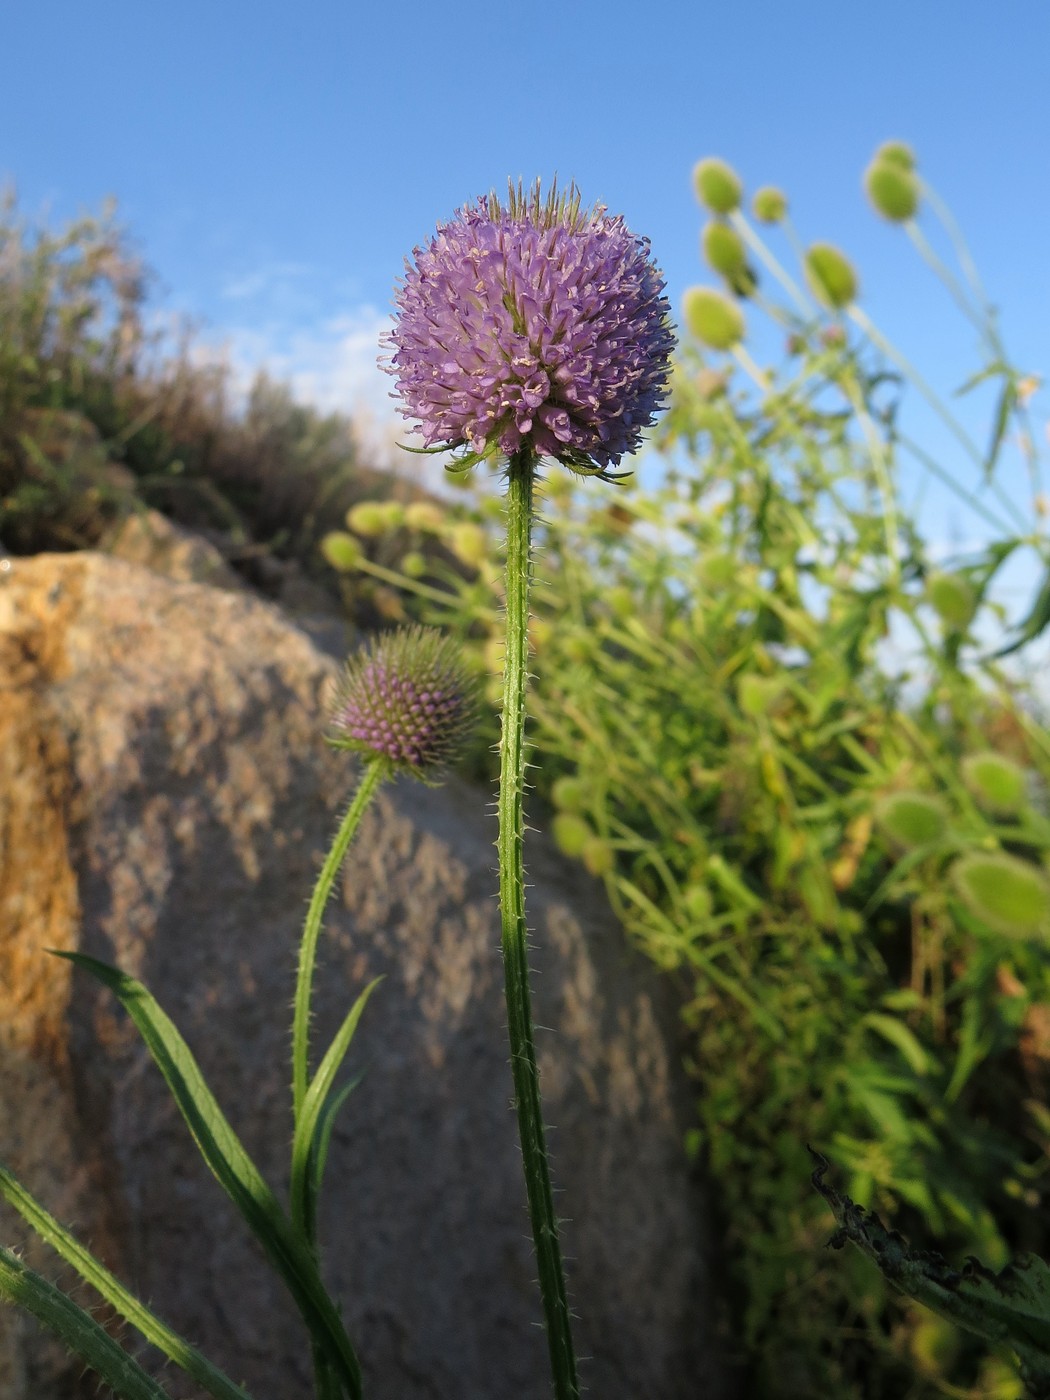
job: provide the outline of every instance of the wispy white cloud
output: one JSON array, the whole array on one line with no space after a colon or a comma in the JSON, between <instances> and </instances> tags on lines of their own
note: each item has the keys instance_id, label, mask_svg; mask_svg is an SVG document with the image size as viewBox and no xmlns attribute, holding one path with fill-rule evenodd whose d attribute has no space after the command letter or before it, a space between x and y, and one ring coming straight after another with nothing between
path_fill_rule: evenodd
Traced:
<instances>
[{"instance_id":1,"label":"wispy white cloud","mask_svg":"<svg viewBox=\"0 0 1050 1400\"><path fill-rule=\"evenodd\" d=\"M273 262L248 271L228 274L220 285L219 294L225 301L252 301L264 297L272 298L286 293L290 285L300 283L311 275L312 269L306 264L291 262Z\"/></svg>"},{"instance_id":2,"label":"wispy white cloud","mask_svg":"<svg viewBox=\"0 0 1050 1400\"><path fill-rule=\"evenodd\" d=\"M234 390L246 395L255 376L262 371L289 385L298 399L325 412L338 412L349 416L364 453L373 464L424 478L435 486L444 476L439 460L406 454L397 448L396 442L413 440L408 426L397 412L391 397L392 379L379 368L380 336L393 325L390 315L364 303L316 319L301 321L272 316L227 325L219 336L212 337L204 353L221 353L232 369Z\"/></svg>"}]
</instances>

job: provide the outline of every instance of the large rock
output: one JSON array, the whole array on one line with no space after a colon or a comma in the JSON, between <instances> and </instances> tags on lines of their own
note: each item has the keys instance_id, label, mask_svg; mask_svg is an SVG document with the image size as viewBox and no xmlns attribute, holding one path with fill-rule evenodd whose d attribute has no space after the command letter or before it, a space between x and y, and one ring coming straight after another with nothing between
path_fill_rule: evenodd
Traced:
<instances>
[{"instance_id":1,"label":"large rock","mask_svg":"<svg viewBox=\"0 0 1050 1400\"><path fill-rule=\"evenodd\" d=\"M322 745L319 718L335 665L274 609L245 595L165 579L120 560L85 554L14 560L0 587L0 1157L160 1313L263 1400L310 1396L308 1349L296 1313L198 1155L143 1045L112 997L44 948L84 949L144 979L179 1025L263 1174L283 1192L290 1136L288 1026L299 928L312 882L354 778L351 762ZM368 1074L345 1106L332 1148L322 1222L326 1270L362 1356L368 1400L539 1400L550 1393L510 1097L495 898L494 821L486 794L453 780L439 790L401 783L382 791L352 850L327 921L317 999L319 1044L368 980L383 972L350 1056ZM565 1230L585 1385L600 1400L684 1400L727 1393L712 1341L703 1198L682 1157L682 1087L660 983L627 952L598 887L535 836L529 844L530 904L543 1083ZM33 1322L0 1311L0 1400L67 1400L84 1382ZM9 1211L0 1215L0 1238L25 1243L31 1262L55 1272ZM168 1368L162 1376L173 1397L196 1393Z\"/></svg>"}]
</instances>

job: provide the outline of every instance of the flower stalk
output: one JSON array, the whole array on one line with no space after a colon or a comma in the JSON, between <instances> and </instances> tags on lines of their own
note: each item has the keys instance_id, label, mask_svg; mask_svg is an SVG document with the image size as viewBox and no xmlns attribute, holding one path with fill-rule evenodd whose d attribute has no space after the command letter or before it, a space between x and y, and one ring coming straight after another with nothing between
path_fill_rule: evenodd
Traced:
<instances>
[{"instance_id":1,"label":"flower stalk","mask_svg":"<svg viewBox=\"0 0 1050 1400\"><path fill-rule=\"evenodd\" d=\"M310 1005L317 946L323 915L335 881L363 815L382 782L389 774L389 764L380 757L366 763L359 787L342 820L311 897L300 946L293 1024L293 1102L295 1123L299 1121L308 1088Z\"/></svg>"},{"instance_id":2,"label":"flower stalk","mask_svg":"<svg viewBox=\"0 0 1050 1400\"><path fill-rule=\"evenodd\" d=\"M507 516L506 583L506 651L503 688L498 847L502 949L515 1099L531 1225L535 1247L556 1400L578 1400L580 1392L544 1130L530 996L523 866L523 796L525 780L525 700L527 687L529 594L535 457L526 448L510 456Z\"/></svg>"}]
</instances>

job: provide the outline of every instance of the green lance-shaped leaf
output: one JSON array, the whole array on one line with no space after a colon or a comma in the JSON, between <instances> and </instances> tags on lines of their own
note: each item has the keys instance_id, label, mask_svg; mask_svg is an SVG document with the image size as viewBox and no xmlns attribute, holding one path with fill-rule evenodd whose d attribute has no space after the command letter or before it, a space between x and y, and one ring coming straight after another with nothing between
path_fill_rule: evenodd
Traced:
<instances>
[{"instance_id":1,"label":"green lance-shaped leaf","mask_svg":"<svg viewBox=\"0 0 1050 1400\"><path fill-rule=\"evenodd\" d=\"M4 1168L0 1165L0 1195L16 1210L35 1232L80 1274L114 1309L119 1315L137 1329L144 1337L184 1370L210 1395L219 1400L251 1400L247 1392L233 1382L192 1346L163 1322L121 1284L90 1251L44 1209L26 1189Z\"/></svg>"},{"instance_id":2,"label":"green lance-shaped leaf","mask_svg":"<svg viewBox=\"0 0 1050 1400\"><path fill-rule=\"evenodd\" d=\"M347 1052L368 999L381 978L375 978L361 993L348 1013L325 1055L306 1093L297 1119L293 1141L290 1190L292 1222L312 1244L316 1204L315 1185L319 1185L321 1175L311 1176L311 1163L318 1151L318 1133L334 1082ZM323 1171L323 1158L319 1164Z\"/></svg>"},{"instance_id":3,"label":"green lance-shaped leaf","mask_svg":"<svg viewBox=\"0 0 1050 1400\"><path fill-rule=\"evenodd\" d=\"M244 1218L289 1289L312 1335L317 1339L352 1400L361 1400L360 1366L339 1315L325 1289L308 1246L301 1240L219 1107L183 1037L143 984L106 964L80 953L56 953L88 971L116 994L134 1022L167 1083L206 1162Z\"/></svg>"},{"instance_id":4,"label":"green lance-shaped leaf","mask_svg":"<svg viewBox=\"0 0 1050 1400\"><path fill-rule=\"evenodd\" d=\"M911 1250L898 1232L886 1228L876 1214L870 1214L824 1182L828 1161L810 1149L817 1164L811 1181L833 1212L839 1228L829 1243L837 1249L851 1242L873 1261L896 1291L913 1298L959 1326L995 1344L1011 1348L1019 1359L1022 1376L1034 1400L1043 1400L1050 1395L1050 1265L1034 1255L1022 1255L996 1275L972 1259L959 1271L934 1252Z\"/></svg>"},{"instance_id":5,"label":"green lance-shaped leaf","mask_svg":"<svg viewBox=\"0 0 1050 1400\"><path fill-rule=\"evenodd\" d=\"M57 1287L29 1268L10 1250L0 1247L0 1298L25 1309L58 1336L73 1354L81 1358L112 1390L119 1400L169 1400L168 1395L116 1341L87 1313Z\"/></svg>"}]
</instances>

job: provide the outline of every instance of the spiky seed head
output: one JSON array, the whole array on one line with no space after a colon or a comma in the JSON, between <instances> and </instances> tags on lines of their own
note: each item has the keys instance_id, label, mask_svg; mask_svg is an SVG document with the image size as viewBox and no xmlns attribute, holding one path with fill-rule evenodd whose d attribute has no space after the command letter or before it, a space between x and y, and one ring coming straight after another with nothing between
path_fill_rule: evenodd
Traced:
<instances>
[{"instance_id":1,"label":"spiky seed head","mask_svg":"<svg viewBox=\"0 0 1050 1400\"><path fill-rule=\"evenodd\" d=\"M874 813L878 826L895 845L903 849L911 849L932 844L943 837L947 828L946 813L940 801L931 795L915 792L896 792L884 796L875 804Z\"/></svg>"},{"instance_id":2,"label":"spiky seed head","mask_svg":"<svg viewBox=\"0 0 1050 1400\"><path fill-rule=\"evenodd\" d=\"M805 270L808 283L816 299L831 310L843 310L857 299L858 281L854 267L840 250L828 243L814 243L807 251L805 257Z\"/></svg>"},{"instance_id":3,"label":"spiky seed head","mask_svg":"<svg viewBox=\"0 0 1050 1400\"><path fill-rule=\"evenodd\" d=\"M739 207L743 193L741 181L734 170L724 161L715 157L707 157L698 162L694 168L693 175L694 187L699 201L714 214L728 215Z\"/></svg>"},{"instance_id":4,"label":"spiky seed head","mask_svg":"<svg viewBox=\"0 0 1050 1400\"><path fill-rule=\"evenodd\" d=\"M703 229L701 241L703 255L713 270L726 277L730 277L746 268L747 262L746 248L742 239L733 227L717 218L709 221Z\"/></svg>"},{"instance_id":5,"label":"spiky seed head","mask_svg":"<svg viewBox=\"0 0 1050 1400\"><path fill-rule=\"evenodd\" d=\"M872 161L864 175L864 188L875 211L890 222L904 222L914 217L919 206L919 185L911 171L891 161L883 159Z\"/></svg>"},{"instance_id":6,"label":"spiky seed head","mask_svg":"<svg viewBox=\"0 0 1050 1400\"><path fill-rule=\"evenodd\" d=\"M755 218L760 222L771 225L779 224L787 216L788 202L785 193L774 186L764 186L757 191L753 197L752 205Z\"/></svg>"},{"instance_id":7,"label":"spiky seed head","mask_svg":"<svg viewBox=\"0 0 1050 1400\"><path fill-rule=\"evenodd\" d=\"M984 751L967 756L962 762L962 772L965 783L981 805L993 812L1006 815L1019 812L1027 803L1027 786L1025 771L1009 758L992 751Z\"/></svg>"},{"instance_id":8,"label":"spiky seed head","mask_svg":"<svg viewBox=\"0 0 1050 1400\"><path fill-rule=\"evenodd\" d=\"M743 339L746 327L743 314L739 307L722 293L713 288L697 286L687 290L683 300L683 311L686 324L691 333L704 344L715 350L728 350Z\"/></svg>"},{"instance_id":9,"label":"spiky seed head","mask_svg":"<svg viewBox=\"0 0 1050 1400\"><path fill-rule=\"evenodd\" d=\"M476 708L476 684L467 671L456 641L434 629L415 626L376 636L347 661L330 714L329 741L336 747L351 750L426 780L456 757L473 722Z\"/></svg>"},{"instance_id":10,"label":"spiky seed head","mask_svg":"<svg viewBox=\"0 0 1050 1400\"><path fill-rule=\"evenodd\" d=\"M993 930L1001 934L1023 937L1046 931L1050 915L1050 887L1043 872L1034 865L1004 853L974 852L962 857L953 865L951 873L955 888L966 907Z\"/></svg>"}]
</instances>

